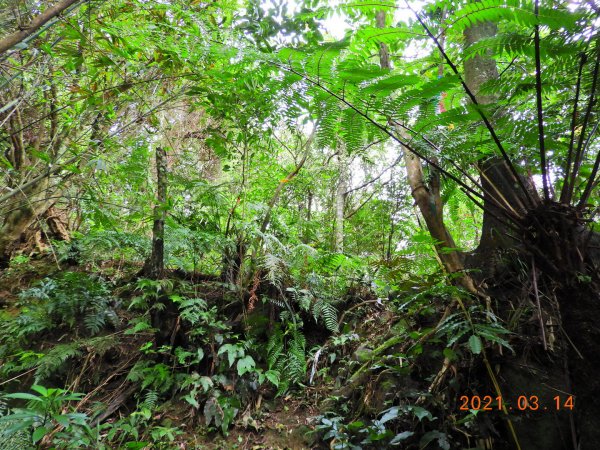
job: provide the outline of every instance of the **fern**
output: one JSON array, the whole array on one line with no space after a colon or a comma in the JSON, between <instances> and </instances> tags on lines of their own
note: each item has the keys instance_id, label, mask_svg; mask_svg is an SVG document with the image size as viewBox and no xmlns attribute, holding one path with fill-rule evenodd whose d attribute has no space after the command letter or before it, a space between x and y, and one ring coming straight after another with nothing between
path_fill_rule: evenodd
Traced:
<instances>
[{"instance_id":1,"label":"fern","mask_svg":"<svg viewBox=\"0 0 600 450\"><path fill-rule=\"evenodd\" d=\"M314 298L310 291L305 289L287 288L286 290L291 298L291 302L298 305L302 311L309 312L312 304L314 300Z\"/></svg>"},{"instance_id":2,"label":"fern","mask_svg":"<svg viewBox=\"0 0 600 450\"><path fill-rule=\"evenodd\" d=\"M288 324L290 327L284 335L279 325L274 329L269 339L267 346L267 361L269 369L275 371L280 374L278 393L283 393L288 389L290 384L296 384L302 382L306 374L307 369L306 360L306 341L304 335L291 324Z\"/></svg>"},{"instance_id":3,"label":"fern","mask_svg":"<svg viewBox=\"0 0 600 450\"><path fill-rule=\"evenodd\" d=\"M148 240L145 236L131 233L111 230L101 230L99 231L90 231L71 245L75 246L79 249L82 260L94 263L99 260L108 259L114 259L125 255L128 259L142 261L149 252L150 247Z\"/></svg>"},{"instance_id":4,"label":"fern","mask_svg":"<svg viewBox=\"0 0 600 450\"><path fill-rule=\"evenodd\" d=\"M306 343L304 335L299 330L293 330L291 338L288 344L288 352L286 360L286 367L287 371L286 376L292 383L297 383L303 380L306 374L307 369L305 349Z\"/></svg>"},{"instance_id":5,"label":"fern","mask_svg":"<svg viewBox=\"0 0 600 450\"><path fill-rule=\"evenodd\" d=\"M135 382L141 382L141 389L150 388L160 394L167 392L175 383L175 379L170 368L163 363L154 364L150 361L138 361L131 369L127 377L127 380Z\"/></svg>"},{"instance_id":6,"label":"fern","mask_svg":"<svg viewBox=\"0 0 600 450\"><path fill-rule=\"evenodd\" d=\"M332 332L338 332L338 322L337 309L332 305L328 302L323 299L319 299L314 303L312 311L315 321L322 319L327 329Z\"/></svg>"},{"instance_id":7,"label":"fern","mask_svg":"<svg viewBox=\"0 0 600 450\"><path fill-rule=\"evenodd\" d=\"M272 253L268 253L263 257L262 267L266 272L265 278L274 286L281 288L283 284L284 276L286 270L286 264L284 260L278 256Z\"/></svg>"},{"instance_id":8,"label":"fern","mask_svg":"<svg viewBox=\"0 0 600 450\"><path fill-rule=\"evenodd\" d=\"M560 9L541 6L539 8L539 17L535 16L533 2L522 0L482 0L477 2L470 2L454 12L452 16L446 21L445 28L451 29L453 33L462 33L467 28L477 23L507 21L532 28L537 24L544 25L554 30L563 29L572 29L582 15L570 12L564 7Z\"/></svg>"},{"instance_id":9,"label":"fern","mask_svg":"<svg viewBox=\"0 0 600 450\"><path fill-rule=\"evenodd\" d=\"M198 325L204 317L206 312L208 308L207 303L205 300L198 298L194 298L190 299L184 299L179 302L178 303L180 313L180 317L184 320L188 321L192 325Z\"/></svg>"},{"instance_id":10,"label":"fern","mask_svg":"<svg viewBox=\"0 0 600 450\"><path fill-rule=\"evenodd\" d=\"M343 111L341 118L340 136L341 136L346 150L349 154L353 154L359 151L362 147L365 140L365 120L356 112L350 109L347 109Z\"/></svg>"},{"instance_id":11,"label":"fern","mask_svg":"<svg viewBox=\"0 0 600 450\"><path fill-rule=\"evenodd\" d=\"M58 345L51 349L44 357L39 360L35 374L35 380L37 384L53 375L64 367L65 363L70 359L80 357L82 354L80 342L73 342L71 343Z\"/></svg>"},{"instance_id":12,"label":"fern","mask_svg":"<svg viewBox=\"0 0 600 450\"><path fill-rule=\"evenodd\" d=\"M270 297L266 297L269 302L278 307L283 309L286 308L286 304L283 300L275 298Z\"/></svg>"},{"instance_id":13,"label":"fern","mask_svg":"<svg viewBox=\"0 0 600 450\"><path fill-rule=\"evenodd\" d=\"M267 361L269 369L277 369L277 363L283 355L284 351L284 342L283 333L280 327L276 327L271 334L268 341L267 346Z\"/></svg>"},{"instance_id":14,"label":"fern","mask_svg":"<svg viewBox=\"0 0 600 450\"><path fill-rule=\"evenodd\" d=\"M90 277L85 274L68 272L55 279L44 279L39 286L23 291L20 295L21 300L26 302L30 306L22 310L21 314L14 319L9 326L13 335L20 339L36 336L45 331L56 328L77 329L82 324L85 331L91 335L97 334L108 325L117 326L120 321L115 310L116 300L112 298L106 284L103 280Z\"/></svg>"},{"instance_id":15,"label":"fern","mask_svg":"<svg viewBox=\"0 0 600 450\"><path fill-rule=\"evenodd\" d=\"M154 411L158 405L159 399L159 395L157 391L152 389L148 389L145 393L143 397L143 401L138 405L143 409L147 409L151 411Z\"/></svg>"}]
</instances>

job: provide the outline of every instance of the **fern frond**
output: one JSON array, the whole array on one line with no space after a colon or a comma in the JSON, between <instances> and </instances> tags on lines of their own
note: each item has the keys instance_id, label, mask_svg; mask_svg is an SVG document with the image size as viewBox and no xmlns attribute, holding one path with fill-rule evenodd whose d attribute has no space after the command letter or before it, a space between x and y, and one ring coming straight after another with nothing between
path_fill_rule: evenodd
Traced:
<instances>
[{"instance_id":1,"label":"fern frond","mask_svg":"<svg viewBox=\"0 0 600 450\"><path fill-rule=\"evenodd\" d=\"M286 262L281 258L275 254L271 253L268 253L263 256L262 266L266 271L265 278L273 285L278 287L282 287L284 277L286 269Z\"/></svg>"},{"instance_id":2,"label":"fern frond","mask_svg":"<svg viewBox=\"0 0 600 450\"><path fill-rule=\"evenodd\" d=\"M51 376L64 367L65 362L70 359L80 357L82 353L79 342L73 342L71 343L58 345L52 348L44 357L39 360L37 369L35 373L35 379L37 384Z\"/></svg>"},{"instance_id":3,"label":"fern frond","mask_svg":"<svg viewBox=\"0 0 600 450\"><path fill-rule=\"evenodd\" d=\"M572 29L582 15L568 11L565 7L560 9L549 7L539 6L539 17L535 16L533 2L526 0L482 0L477 2L468 2L459 9L446 21L445 28L453 32L462 34L465 29L478 23L507 21L532 28L537 24L544 25L553 30L561 29Z\"/></svg>"},{"instance_id":4,"label":"fern frond","mask_svg":"<svg viewBox=\"0 0 600 450\"><path fill-rule=\"evenodd\" d=\"M158 391L150 389L151 390L147 390L140 405L141 408L146 408L150 410L150 411L154 411L158 405L159 399Z\"/></svg>"}]
</instances>

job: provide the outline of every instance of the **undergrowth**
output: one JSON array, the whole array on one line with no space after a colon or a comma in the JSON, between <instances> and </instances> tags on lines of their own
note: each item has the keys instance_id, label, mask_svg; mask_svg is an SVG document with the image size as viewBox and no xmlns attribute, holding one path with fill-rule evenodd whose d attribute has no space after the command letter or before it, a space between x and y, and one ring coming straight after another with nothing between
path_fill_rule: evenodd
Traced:
<instances>
[{"instance_id":1,"label":"undergrowth","mask_svg":"<svg viewBox=\"0 0 600 450\"><path fill-rule=\"evenodd\" d=\"M18 314L4 314L8 324L0 335L1 374L6 379L0 443L25 438L29 445L51 445L61 448L176 448L200 428L203 434L228 436L232 428L257 431L265 415L258 407L264 399L301 398L313 389L320 414L315 414L304 438L309 445L324 445L338 449L367 449L407 446L451 448L460 442L459 432L477 425L476 414L453 415L445 399L458 393L461 385L435 385L436 374L442 361L451 372L471 365L483 347L500 346L511 352L510 335L499 319L482 307L470 305L467 313L442 314L445 305L469 299L437 272L420 281L395 273L391 262L372 271L355 260L339 254L318 255L300 246L292 249L279 245L258 265L249 290L256 296L253 306L239 313L241 305L249 306L237 286L217 281L197 283L177 277L153 280L142 277L111 282L79 270L44 278L18 295ZM161 419L176 414L178 421ZM22 387L30 384L34 395Z\"/></svg>"}]
</instances>

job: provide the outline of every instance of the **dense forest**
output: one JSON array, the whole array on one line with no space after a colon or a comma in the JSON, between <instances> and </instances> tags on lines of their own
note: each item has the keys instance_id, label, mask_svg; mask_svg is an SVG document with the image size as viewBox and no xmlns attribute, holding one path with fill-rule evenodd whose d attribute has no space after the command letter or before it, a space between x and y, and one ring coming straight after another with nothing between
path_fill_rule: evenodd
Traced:
<instances>
[{"instance_id":1,"label":"dense forest","mask_svg":"<svg viewBox=\"0 0 600 450\"><path fill-rule=\"evenodd\" d=\"M594 450L600 447L600 145L599 139L600 4L593 0L264 0L0 0L0 450L53 449L355 449Z\"/></svg>"}]
</instances>

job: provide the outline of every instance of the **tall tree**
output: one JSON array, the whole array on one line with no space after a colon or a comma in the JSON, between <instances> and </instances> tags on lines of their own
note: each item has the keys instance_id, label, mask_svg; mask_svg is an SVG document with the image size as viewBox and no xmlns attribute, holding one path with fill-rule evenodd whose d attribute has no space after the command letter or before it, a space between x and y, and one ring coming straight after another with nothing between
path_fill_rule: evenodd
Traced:
<instances>
[{"instance_id":1,"label":"tall tree","mask_svg":"<svg viewBox=\"0 0 600 450\"><path fill-rule=\"evenodd\" d=\"M421 159L405 146L401 145L407 176L407 180L411 190L411 194L425 221L429 232L435 241L436 252L446 271L450 274L460 274L455 280L472 293L477 295L478 291L470 276L464 273L464 265L462 256L444 222L444 206L441 196L441 187L440 172L433 166L429 166L430 174L428 180L425 175ZM387 71L392 70L389 48L385 42L380 42L379 47L379 56L381 68ZM384 29L386 25L386 17L385 10L378 10L376 14L376 24L379 29ZM392 123L396 133L406 141L410 141L410 136L402 124Z\"/></svg>"}]
</instances>

